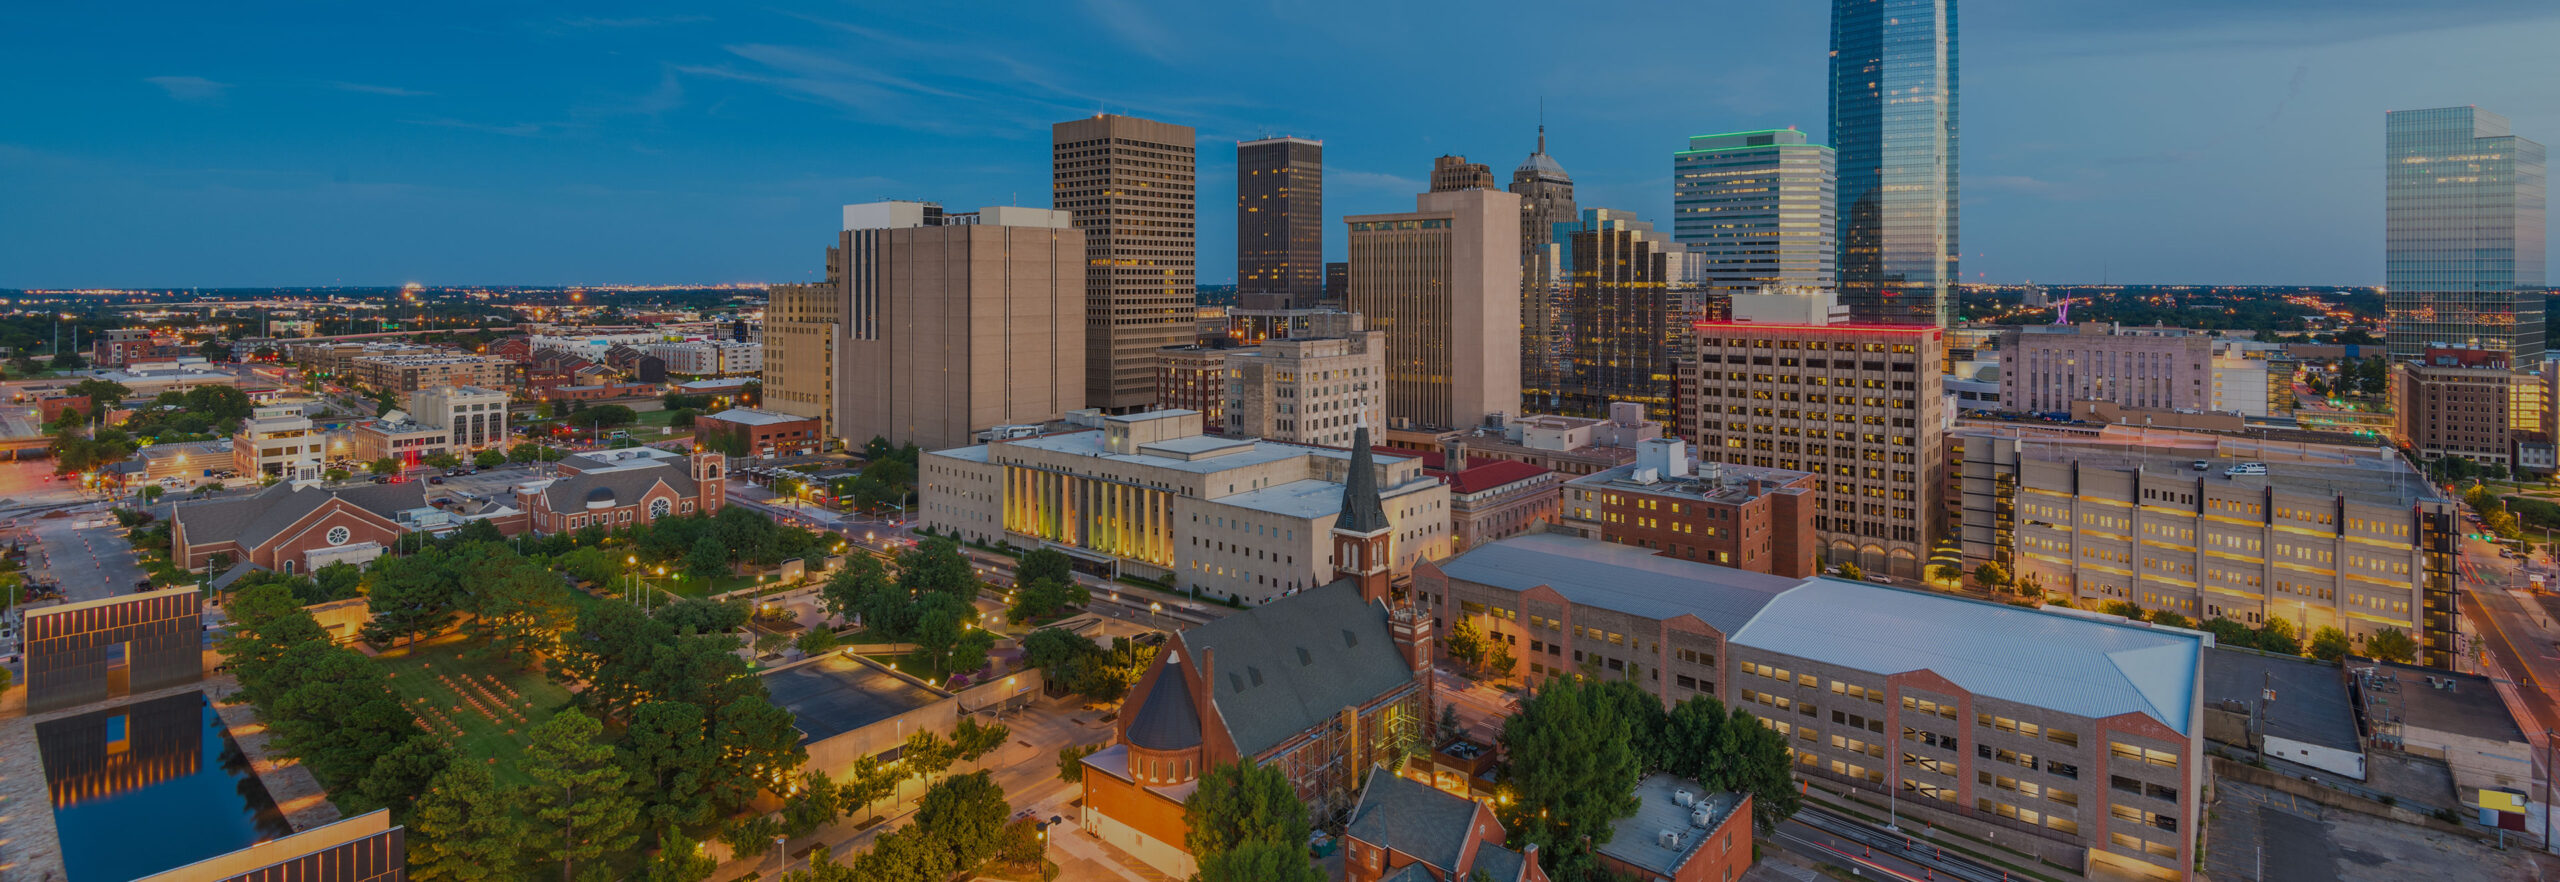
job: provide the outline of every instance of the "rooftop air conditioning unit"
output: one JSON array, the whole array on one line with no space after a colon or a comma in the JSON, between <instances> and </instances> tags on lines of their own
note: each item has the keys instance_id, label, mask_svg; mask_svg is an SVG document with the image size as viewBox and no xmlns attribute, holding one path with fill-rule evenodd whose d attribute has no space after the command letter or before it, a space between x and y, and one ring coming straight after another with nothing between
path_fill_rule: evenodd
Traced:
<instances>
[{"instance_id":1,"label":"rooftop air conditioning unit","mask_svg":"<svg viewBox=\"0 0 2560 882\"><path fill-rule=\"evenodd\" d=\"M1711 829L1715 821L1715 813L1703 805L1691 814L1691 821L1694 826L1704 829Z\"/></svg>"},{"instance_id":2,"label":"rooftop air conditioning unit","mask_svg":"<svg viewBox=\"0 0 2560 882\"><path fill-rule=\"evenodd\" d=\"M1658 843L1662 848L1677 850L1680 846L1681 834L1677 831L1667 829L1659 831L1657 839Z\"/></svg>"}]
</instances>

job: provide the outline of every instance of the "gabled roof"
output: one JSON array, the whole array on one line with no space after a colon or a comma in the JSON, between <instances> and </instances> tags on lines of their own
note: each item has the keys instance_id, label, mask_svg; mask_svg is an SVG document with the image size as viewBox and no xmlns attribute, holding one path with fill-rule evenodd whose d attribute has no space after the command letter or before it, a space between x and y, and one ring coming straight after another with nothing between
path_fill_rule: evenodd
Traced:
<instances>
[{"instance_id":1,"label":"gabled roof","mask_svg":"<svg viewBox=\"0 0 2560 882\"><path fill-rule=\"evenodd\" d=\"M1802 580L1698 563L1662 556L1644 548L1554 534L1532 533L1477 547L1438 565L1450 577L1516 591L1547 585L1572 602L1663 620L1689 613L1729 636L1736 632L1773 599Z\"/></svg>"},{"instance_id":2,"label":"gabled roof","mask_svg":"<svg viewBox=\"0 0 2560 882\"><path fill-rule=\"evenodd\" d=\"M1204 650L1214 650L1207 698L1215 704L1240 755L1249 758L1323 723L1347 707L1357 706L1414 683L1414 674L1394 645L1383 606L1363 602L1356 583L1345 579L1270 602L1181 632L1185 663L1198 663Z\"/></svg>"},{"instance_id":3,"label":"gabled roof","mask_svg":"<svg viewBox=\"0 0 2560 882\"><path fill-rule=\"evenodd\" d=\"M1478 804L1465 798L1448 794L1428 785L1393 774L1382 768L1372 768L1345 831L1349 836L1371 844L1412 855L1424 863L1454 874L1464 859Z\"/></svg>"},{"instance_id":4,"label":"gabled roof","mask_svg":"<svg viewBox=\"0 0 2560 882\"><path fill-rule=\"evenodd\" d=\"M281 483L244 498L178 504L172 518L184 524L191 544L237 541L245 549L263 544L334 499L394 523L398 512L427 506L423 483L359 484L333 488L308 486L298 489L287 483Z\"/></svg>"},{"instance_id":5,"label":"gabled roof","mask_svg":"<svg viewBox=\"0 0 2560 882\"><path fill-rule=\"evenodd\" d=\"M1927 669L1976 694L2098 719L2139 711L2181 733L2190 732L2204 640L2198 633L1816 577L1774 599L1731 642L1880 674Z\"/></svg>"},{"instance_id":6,"label":"gabled roof","mask_svg":"<svg viewBox=\"0 0 2560 882\"><path fill-rule=\"evenodd\" d=\"M581 510L597 491L604 491L615 506L636 505L652 488L662 483L681 496L693 495L693 487L677 483L690 477L686 472L670 467L658 466L569 474L556 479L541 491L551 511L570 512Z\"/></svg>"}]
</instances>

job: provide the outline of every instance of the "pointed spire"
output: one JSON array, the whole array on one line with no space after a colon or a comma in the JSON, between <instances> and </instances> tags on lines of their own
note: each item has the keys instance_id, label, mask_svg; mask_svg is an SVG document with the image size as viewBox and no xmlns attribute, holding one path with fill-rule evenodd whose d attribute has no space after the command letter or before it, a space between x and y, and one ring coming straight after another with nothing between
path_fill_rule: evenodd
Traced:
<instances>
[{"instance_id":1,"label":"pointed spire","mask_svg":"<svg viewBox=\"0 0 2560 882\"><path fill-rule=\"evenodd\" d=\"M1544 128L1543 122L1538 127L1536 154L1543 154L1546 152L1544 148L1545 143Z\"/></svg>"},{"instance_id":2,"label":"pointed spire","mask_svg":"<svg viewBox=\"0 0 2560 882\"><path fill-rule=\"evenodd\" d=\"M1355 427L1349 473L1346 477L1340 514L1334 527L1336 531L1364 534L1386 529L1389 525L1377 484L1374 461L1367 428L1365 424Z\"/></svg>"}]
</instances>

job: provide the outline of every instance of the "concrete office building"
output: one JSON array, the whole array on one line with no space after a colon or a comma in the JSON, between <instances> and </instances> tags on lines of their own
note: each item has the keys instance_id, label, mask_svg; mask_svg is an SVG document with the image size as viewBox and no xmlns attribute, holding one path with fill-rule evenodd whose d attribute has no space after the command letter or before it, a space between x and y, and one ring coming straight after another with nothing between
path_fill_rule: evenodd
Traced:
<instances>
[{"instance_id":1,"label":"concrete office building","mask_svg":"<svg viewBox=\"0 0 2560 882\"><path fill-rule=\"evenodd\" d=\"M1606 419L1549 415L1503 416L1486 424L1450 431L1389 431L1386 436L1389 447L1420 452L1460 452L1462 461L1485 458L1529 464L1568 476L1585 475L1636 461L1638 446L1646 440L1663 437L1663 424L1646 418L1643 405L1632 403L1613 403Z\"/></svg>"},{"instance_id":2,"label":"concrete office building","mask_svg":"<svg viewBox=\"0 0 2560 882\"><path fill-rule=\"evenodd\" d=\"M1237 146L1237 284L1241 303L1246 306L1314 307L1322 294L1323 218L1323 142L1289 136L1241 142Z\"/></svg>"},{"instance_id":3,"label":"concrete office building","mask_svg":"<svg viewBox=\"0 0 2560 882\"><path fill-rule=\"evenodd\" d=\"M1837 151L1837 265L1841 298L1859 322L1947 326L1952 324L1958 268L1959 150L1957 0L1916 0L1889 4L1878 0L1833 0L1827 132Z\"/></svg>"},{"instance_id":4,"label":"concrete office building","mask_svg":"<svg viewBox=\"0 0 2560 882\"><path fill-rule=\"evenodd\" d=\"M763 342L763 406L772 410L824 420L828 437L847 436L835 420L835 361L844 305L837 282L769 286Z\"/></svg>"},{"instance_id":5,"label":"concrete office building","mask_svg":"<svg viewBox=\"0 0 2560 882\"><path fill-rule=\"evenodd\" d=\"M1695 325L1695 358L1681 365L1681 437L1696 444L1701 461L1806 471L1820 476L1815 527L1823 539L1825 564L1853 562L1870 572L1917 579L1945 525L1946 460L1943 333L1934 327L1897 325L1768 324L1736 321ZM1736 295L1736 313L1742 313L1755 295Z\"/></svg>"},{"instance_id":6,"label":"concrete office building","mask_svg":"<svg viewBox=\"0 0 2560 882\"><path fill-rule=\"evenodd\" d=\"M1553 411L1563 408L1556 398L1557 390L1572 386L1577 333L1575 303L1577 279L1571 274L1572 245L1567 230L1584 219L1577 212L1572 179L1545 150L1544 125L1539 126L1535 151L1513 172L1508 191L1521 197L1520 228L1522 376L1524 390L1534 393L1521 403L1521 409ZM1565 408L1588 415L1598 414L1586 408Z\"/></svg>"},{"instance_id":7,"label":"concrete office building","mask_svg":"<svg viewBox=\"0 0 2560 882\"><path fill-rule=\"evenodd\" d=\"M1562 482L1561 476L1553 470L1523 462L1470 455L1462 441L1454 441L1446 448L1450 453L1423 453L1425 474L1446 481L1451 489L1453 552L1527 532L1546 529L1557 521ZM1383 452L1396 453L1396 448L1380 448Z\"/></svg>"},{"instance_id":8,"label":"concrete office building","mask_svg":"<svg viewBox=\"0 0 2560 882\"><path fill-rule=\"evenodd\" d=\"M1431 193L1470 189L1494 189L1497 184L1488 164L1467 162L1464 156L1444 155L1435 158L1429 180Z\"/></svg>"},{"instance_id":9,"label":"concrete office building","mask_svg":"<svg viewBox=\"0 0 2560 882\"><path fill-rule=\"evenodd\" d=\"M2130 328L2095 324L2031 326L2003 331L1999 339L1999 402L2001 410L2032 413L2071 412L2076 401L2103 401L2130 407L2234 413L2251 416L2268 416L2270 395L2266 344L2214 337L2203 332L2177 328Z\"/></svg>"},{"instance_id":10,"label":"concrete office building","mask_svg":"<svg viewBox=\"0 0 2560 882\"><path fill-rule=\"evenodd\" d=\"M1704 259L1707 291L1718 294L1751 293L1765 286L1831 288L1837 284L1836 221L1836 153L1831 147L1808 143L1803 132L1787 129L1693 136L1687 149L1673 153L1673 239Z\"/></svg>"},{"instance_id":11,"label":"concrete office building","mask_svg":"<svg viewBox=\"0 0 2560 882\"><path fill-rule=\"evenodd\" d=\"M1693 461L1685 443L1677 439L1650 439L1638 445L1638 462L1578 477L1565 485L1559 520L1561 532L1649 549L1666 556L1761 573L1801 578L1815 575L1818 540L1813 524L1817 478L1809 472Z\"/></svg>"},{"instance_id":12,"label":"concrete office building","mask_svg":"<svg viewBox=\"0 0 2560 882\"><path fill-rule=\"evenodd\" d=\"M1195 254L1195 131L1190 127L1108 113L1053 125L1054 209L1072 214L1074 228L1084 235L1085 406L1124 413L1147 406L1153 399L1155 350L1192 341L1197 301Z\"/></svg>"},{"instance_id":13,"label":"concrete office building","mask_svg":"<svg viewBox=\"0 0 2560 882\"><path fill-rule=\"evenodd\" d=\"M1229 355L1244 350L1195 345L1159 350L1157 366L1155 408L1160 409L1183 409L1202 413L1206 427L1223 432L1226 424L1227 368Z\"/></svg>"},{"instance_id":14,"label":"concrete office building","mask_svg":"<svg viewBox=\"0 0 2560 882\"><path fill-rule=\"evenodd\" d=\"M1349 309L1365 316L1369 326L1386 334L1386 411L1390 426L1457 428L1481 424L1488 414L1515 411L1521 401L1520 272L1517 240L1520 197L1486 188L1420 194L1415 212L1347 217L1352 273Z\"/></svg>"},{"instance_id":15,"label":"concrete office building","mask_svg":"<svg viewBox=\"0 0 2560 882\"><path fill-rule=\"evenodd\" d=\"M759 374L763 367L763 346L759 343L724 340L704 340L641 344L637 350L663 360L665 372L686 376L729 376Z\"/></svg>"},{"instance_id":16,"label":"concrete office building","mask_svg":"<svg viewBox=\"0 0 2560 882\"><path fill-rule=\"evenodd\" d=\"M925 453L920 466L918 515L926 526L972 540L1059 549L1077 558L1129 572L1168 577L1175 587L1258 603L1323 584L1331 579L1330 539L1355 451L1205 435L1197 412L1170 410L1099 418L1099 431L1077 431ZM1423 474L1420 459L1380 456L1373 467L1396 552L1392 573L1407 574L1416 560L1447 556L1451 539L1447 486Z\"/></svg>"},{"instance_id":17,"label":"concrete office building","mask_svg":"<svg viewBox=\"0 0 2560 882\"><path fill-rule=\"evenodd\" d=\"M510 441L507 425L510 396L505 392L473 386L436 386L411 393L409 413L417 422L443 430L452 446L461 450L477 450L505 445Z\"/></svg>"},{"instance_id":18,"label":"concrete office building","mask_svg":"<svg viewBox=\"0 0 2560 882\"><path fill-rule=\"evenodd\" d=\"M1493 639L1521 648L1530 685L1568 674L1629 679L1668 703L1708 694L1751 712L1788 739L1798 777L1834 788L1899 792L1898 813L2104 879L2101 867L2137 878L2181 879L2194 864L2207 772L2203 744L2201 634L2084 614L2038 610L1830 578L1777 577L1660 556L1639 548L1552 534L1533 533L1416 567L1413 590L1443 629L1466 620Z\"/></svg>"},{"instance_id":19,"label":"concrete office building","mask_svg":"<svg viewBox=\"0 0 2560 882\"><path fill-rule=\"evenodd\" d=\"M323 436L297 406L263 406L255 409L251 417L242 421L231 442L232 469L245 479L256 480L264 476L277 476L286 480L318 480L326 452Z\"/></svg>"},{"instance_id":20,"label":"concrete office building","mask_svg":"<svg viewBox=\"0 0 2560 882\"><path fill-rule=\"evenodd\" d=\"M1284 442L1339 447L1350 445L1355 427L1384 425L1386 415L1383 382L1385 355L1384 335L1379 331L1351 330L1339 337L1272 339L1253 349L1235 351L1227 357L1224 407L1225 433ZM1350 325L1358 328L1356 313Z\"/></svg>"},{"instance_id":21,"label":"concrete office building","mask_svg":"<svg viewBox=\"0 0 2560 882\"><path fill-rule=\"evenodd\" d=\"M2116 600L2200 620L2222 617L2253 626L2281 616L2306 633L2334 626L2359 641L2387 628L2418 639L2427 664L2451 664L2457 608L2450 569L2459 508L2387 449L2276 442L2114 427L2099 434L2008 431L1984 426L1963 438L1963 543L1968 565L2011 552L2006 563L2022 582L2032 578L2045 594L2089 607Z\"/></svg>"},{"instance_id":22,"label":"concrete office building","mask_svg":"<svg viewBox=\"0 0 2560 882\"><path fill-rule=\"evenodd\" d=\"M1349 266L1347 262L1327 262L1324 266L1324 278L1321 305L1333 308L1341 308L1346 302L1348 288Z\"/></svg>"},{"instance_id":23,"label":"concrete office building","mask_svg":"<svg viewBox=\"0 0 2560 882\"><path fill-rule=\"evenodd\" d=\"M2544 145L2511 134L2507 119L2474 106L2387 112L2385 116L2386 251L2385 258L2389 356L2396 361L2417 360L2429 346L2467 346L2506 352L2516 364L2537 364L2545 357L2545 295L2537 289L2546 281L2547 163Z\"/></svg>"},{"instance_id":24,"label":"concrete office building","mask_svg":"<svg viewBox=\"0 0 2560 882\"><path fill-rule=\"evenodd\" d=\"M992 206L975 213L948 214L932 203L886 202L846 206L838 247L829 250L829 280L840 300L833 386L837 395L831 429L846 443L860 445L875 437L932 448L966 444L977 430L1000 425L1036 424L1059 418L1086 400L1087 322L1080 322L1089 290L1081 261L1090 250L1064 210ZM1148 393L1152 397L1152 351Z\"/></svg>"}]
</instances>

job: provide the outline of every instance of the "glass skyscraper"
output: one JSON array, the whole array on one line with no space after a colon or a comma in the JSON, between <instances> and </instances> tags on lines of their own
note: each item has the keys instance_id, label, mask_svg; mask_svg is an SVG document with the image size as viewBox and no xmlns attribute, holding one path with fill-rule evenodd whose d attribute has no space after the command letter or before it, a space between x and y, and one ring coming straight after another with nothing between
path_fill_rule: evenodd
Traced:
<instances>
[{"instance_id":1,"label":"glass skyscraper","mask_svg":"<svg viewBox=\"0 0 2560 882\"><path fill-rule=\"evenodd\" d=\"M1958 69L1956 0L1833 0L1829 130L1837 155L1838 292L1856 322L1947 325L1952 317L1958 252Z\"/></svg>"},{"instance_id":2,"label":"glass skyscraper","mask_svg":"<svg viewBox=\"0 0 2560 882\"><path fill-rule=\"evenodd\" d=\"M2544 296L2538 289L2545 281L2547 167L2544 145L2511 135L2506 118L2468 106L2387 112L2386 117L2386 293L2389 356L2396 361L2418 360L2427 346L2441 344L2505 351L2519 369L2537 365L2545 355Z\"/></svg>"},{"instance_id":3,"label":"glass skyscraper","mask_svg":"<svg viewBox=\"0 0 2560 882\"><path fill-rule=\"evenodd\" d=\"M1830 147L1808 143L1804 132L1788 129L1693 136L1688 149L1674 152L1673 238L1700 257L1709 291L1720 294L1749 293L1765 285L1828 288L1836 286L1835 153Z\"/></svg>"}]
</instances>

